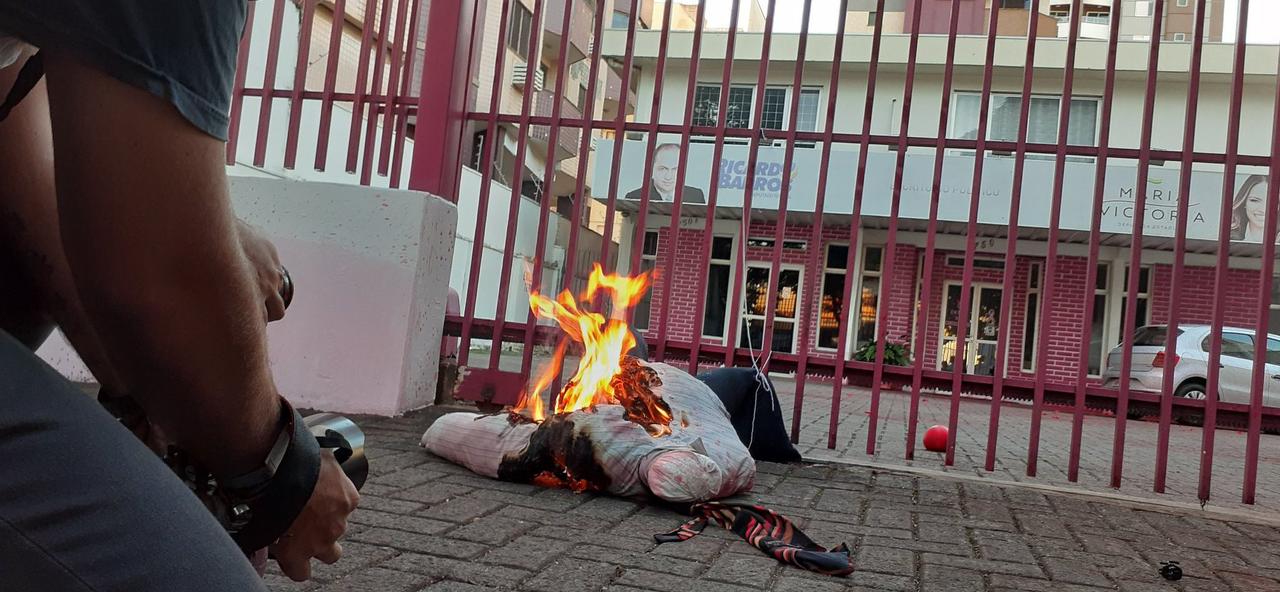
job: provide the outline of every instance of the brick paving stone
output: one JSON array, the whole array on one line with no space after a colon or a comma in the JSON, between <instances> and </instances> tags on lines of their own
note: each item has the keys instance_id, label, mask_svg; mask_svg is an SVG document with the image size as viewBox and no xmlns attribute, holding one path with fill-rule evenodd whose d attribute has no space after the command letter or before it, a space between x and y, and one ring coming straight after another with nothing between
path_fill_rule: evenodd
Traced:
<instances>
[{"instance_id":1,"label":"brick paving stone","mask_svg":"<svg viewBox=\"0 0 1280 592\"><path fill-rule=\"evenodd\" d=\"M629 532L621 534L584 532L577 529L561 526L542 526L532 530L528 534L615 549L642 551L652 548L655 544L651 534L640 534Z\"/></svg>"},{"instance_id":2,"label":"brick paving stone","mask_svg":"<svg viewBox=\"0 0 1280 592\"><path fill-rule=\"evenodd\" d=\"M420 466L416 466L387 473L373 474L365 487L374 484L401 489L416 486L430 481L435 482L446 477L450 474L431 468L424 468Z\"/></svg>"},{"instance_id":3,"label":"brick paving stone","mask_svg":"<svg viewBox=\"0 0 1280 592\"><path fill-rule=\"evenodd\" d=\"M990 560L1032 564L1036 563L1036 559L1027 543L1007 533L996 531L975 531L974 537L982 554L982 558Z\"/></svg>"},{"instance_id":4,"label":"brick paving stone","mask_svg":"<svg viewBox=\"0 0 1280 592\"><path fill-rule=\"evenodd\" d=\"M535 571L540 569L555 559L564 557L572 547L572 543L547 538L531 536L522 536L506 544L496 547L488 552L480 558L481 562L490 564L503 565Z\"/></svg>"},{"instance_id":5,"label":"brick paving stone","mask_svg":"<svg viewBox=\"0 0 1280 592\"><path fill-rule=\"evenodd\" d=\"M620 585L661 592L667 592L683 590L689 587L689 582L687 578L663 572L650 571L636 568L625 568L616 582ZM699 580L696 587L698 592L738 592L762 590L767 581L760 582L758 586L752 586L720 582L708 580Z\"/></svg>"},{"instance_id":6,"label":"brick paving stone","mask_svg":"<svg viewBox=\"0 0 1280 592\"><path fill-rule=\"evenodd\" d=\"M1044 569L1055 582L1070 583L1101 587L1110 586L1111 582L1096 564L1077 561L1053 558L1046 558L1041 561Z\"/></svg>"},{"instance_id":7,"label":"brick paving stone","mask_svg":"<svg viewBox=\"0 0 1280 592\"><path fill-rule=\"evenodd\" d=\"M415 502L373 495L362 494L360 501L360 509L374 510L400 514L410 514L423 507L422 503Z\"/></svg>"},{"instance_id":8,"label":"brick paving stone","mask_svg":"<svg viewBox=\"0 0 1280 592\"><path fill-rule=\"evenodd\" d=\"M998 573L1034 577L1042 576L1042 570L1037 566L979 559L973 559L927 553L921 556L923 564L927 566L944 566L969 570L980 573Z\"/></svg>"},{"instance_id":9,"label":"brick paving stone","mask_svg":"<svg viewBox=\"0 0 1280 592\"><path fill-rule=\"evenodd\" d=\"M486 550L486 546L472 542L448 539L443 536L380 528L375 527L352 534L348 538L357 541L411 552L467 559L478 557Z\"/></svg>"},{"instance_id":10,"label":"brick paving stone","mask_svg":"<svg viewBox=\"0 0 1280 592\"><path fill-rule=\"evenodd\" d=\"M489 545L505 544L519 535L536 527L536 523L529 521L517 519L497 514L493 514L476 520L456 528L448 533L450 538L459 539Z\"/></svg>"},{"instance_id":11,"label":"brick paving stone","mask_svg":"<svg viewBox=\"0 0 1280 592\"><path fill-rule=\"evenodd\" d=\"M584 560L572 559L555 562L523 585L526 589L541 592L585 592L599 590L616 579L624 569L611 564Z\"/></svg>"},{"instance_id":12,"label":"brick paving stone","mask_svg":"<svg viewBox=\"0 0 1280 592\"><path fill-rule=\"evenodd\" d=\"M329 581L362 568L380 563L398 555L399 551L388 547L366 544L353 541L342 541L342 560L334 564L329 565L318 562L312 562L312 573L314 577L323 581Z\"/></svg>"},{"instance_id":13,"label":"brick paving stone","mask_svg":"<svg viewBox=\"0 0 1280 592\"><path fill-rule=\"evenodd\" d=\"M998 574L989 575L991 590L1027 592L1099 592L1103 590L1114 590L1111 586L1100 587L1086 586L1075 584L1066 584L1046 579L1031 578ZM1163 592L1170 592L1167 587Z\"/></svg>"},{"instance_id":14,"label":"brick paving stone","mask_svg":"<svg viewBox=\"0 0 1280 592\"><path fill-rule=\"evenodd\" d=\"M375 567L370 569L357 572L319 588L317 592L399 592L416 591L428 582L427 576L387 569L379 567Z\"/></svg>"},{"instance_id":15,"label":"brick paving stone","mask_svg":"<svg viewBox=\"0 0 1280 592\"><path fill-rule=\"evenodd\" d=\"M486 587L460 582L449 580L442 580L422 588L417 592L483 592L492 589Z\"/></svg>"},{"instance_id":16,"label":"brick paving stone","mask_svg":"<svg viewBox=\"0 0 1280 592\"><path fill-rule=\"evenodd\" d=\"M756 557L734 554L724 554L712 561L702 578L746 586L758 586L771 580L775 574L781 570L782 565L772 561L759 561L764 556Z\"/></svg>"},{"instance_id":17,"label":"brick paving stone","mask_svg":"<svg viewBox=\"0 0 1280 592\"><path fill-rule=\"evenodd\" d=\"M426 504L434 504L443 502L451 498L473 491L474 488L455 483L445 483L433 482L402 490L391 495L395 499Z\"/></svg>"},{"instance_id":18,"label":"brick paving stone","mask_svg":"<svg viewBox=\"0 0 1280 592\"><path fill-rule=\"evenodd\" d=\"M856 563L858 570L891 574L906 574L913 573L915 562L915 553L911 551L902 549L888 548L873 544L864 544L857 550Z\"/></svg>"},{"instance_id":19,"label":"brick paving stone","mask_svg":"<svg viewBox=\"0 0 1280 592\"><path fill-rule=\"evenodd\" d=\"M378 527L422 533L441 533L454 525L447 522L423 518L416 516L377 511L365 509L360 509L351 515L350 522Z\"/></svg>"},{"instance_id":20,"label":"brick paving stone","mask_svg":"<svg viewBox=\"0 0 1280 592\"><path fill-rule=\"evenodd\" d=\"M790 573L784 573L775 583L771 589L774 592L837 592L848 589L859 589L851 586L846 588L847 582L836 578L829 578L825 580L817 580Z\"/></svg>"},{"instance_id":21,"label":"brick paving stone","mask_svg":"<svg viewBox=\"0 0 1280 592\"><path fill-rule=\"evenodd\" d=\"M600 547L592 545L582 544L574 547L569 553L569 557L622 566L666 573L681 576L694 576L706 570L706 566L699 562L667 556L656 555L644 552L625 551Z\"/></svg>"},{"instance_id":22,"label":"brick paving stone","mask_svg":"<svg viewBox=\"0 0 1280 592\"><path fill-rule=\"evenodd\" d=\"M468 522L502 508L506 505L502 502L465 495L448 500L420 511L419 515L436 520L440 520L452 522Z\"/></svg>"},{"instance_id":23,"label":"brick paving stone","mask_svg":"<svg viewBox=\"0 0 1280 592\"><path fill-rule=\"evenodd\" d=\"M403 553L385 562L380 566L399 571L421 574L434 579L445 579L492 588L515 587L531 577L534 572L508 567L414 553Z\"/></svg>"},{"instance_id":24,"label":"brick paving stone","mask_svg":"<svg viewBox=\"0 0 1280 592\"><path fill-rule=\"evenodd\" d=\"M921 589L930 592L985 592L986 586L981 573L942 565L925 563L921 579Z\"/></svg>"}]
</instances>

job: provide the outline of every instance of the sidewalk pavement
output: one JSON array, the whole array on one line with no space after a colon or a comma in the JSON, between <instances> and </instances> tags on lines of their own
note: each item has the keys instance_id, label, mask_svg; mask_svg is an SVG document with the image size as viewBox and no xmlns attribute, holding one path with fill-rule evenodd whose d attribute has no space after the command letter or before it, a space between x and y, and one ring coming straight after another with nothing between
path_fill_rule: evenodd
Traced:
<instances>
[{"instance_id":1,"label":"sidewalk pavement","mask_svg":"<svg viewBox=\"0 0 1280 592\"><path fill-rule=\"evenodd\" d=\"M500 482L479 477L426 453L417 444L430 419L420 414L402 418L360 418L367 434L371 473L338 565L316 567L314 581L298 585L273 572L267 575L271 590L407 592L501 590L568 592L595 590L683 592L754 590L821 592L839 590L934 591L1249 591L1280 590L1280 530L1273 524L1227 521L1220 515L1125 505L1098 497L1039 492L1023 488L840 466L760 464L753 499L790 517L816 541L829 547L845 541L856 551L857 572L845 579L821 576L782 565L715 525L688 542L655 546L651 535L672 530L685 519L672 512L621 499ZM1164 581L1157 572L1161 561L1178 560L1187 575L1179 582Z\"/></svg>"}]
</instances>

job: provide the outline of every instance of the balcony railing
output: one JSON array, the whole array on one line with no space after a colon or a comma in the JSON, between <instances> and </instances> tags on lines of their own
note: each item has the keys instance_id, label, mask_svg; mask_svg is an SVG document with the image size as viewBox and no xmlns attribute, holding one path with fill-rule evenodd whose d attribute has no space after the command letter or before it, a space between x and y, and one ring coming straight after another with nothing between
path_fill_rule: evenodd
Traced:
<instances>
[{"instance_id":1,"label":"balcony railing","mask_svg":"<svg viewBox=\"0 0 1280 592\"><path fill-rule=\"evenodd\" d=\"M580 137L580 130L572 127L562 126L558 130L557 144L559 151L557 155L560 159L569 158L576 155L579 147ZM553 117L553 109L555 102L555 94L550 91L538 91L535 97L533 115L537 117ZM529 138L545 146L550 141L550 131L549 126L539 125L531 125L529 132ZM566 98L561 97L560 117L565 118L580 119L582 115L581 111Z\"/></svg>"}]
</instances>

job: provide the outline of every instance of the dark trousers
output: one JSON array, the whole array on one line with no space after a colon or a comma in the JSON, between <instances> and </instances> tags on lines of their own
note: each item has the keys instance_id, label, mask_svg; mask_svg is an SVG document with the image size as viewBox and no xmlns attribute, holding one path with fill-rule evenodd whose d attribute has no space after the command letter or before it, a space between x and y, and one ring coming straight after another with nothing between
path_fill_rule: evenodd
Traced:
<instances>
[{"instance_id":1,"label":"dark trousers","mask_svg":"<svg viewBox=\"0 0 1280 592\"><path fill-rule=\"evenodd\" d=\"M12 337L0 330L0 589L6 592L113 591L145 592L266 591L265 585L230 538L187 488L159 459L88 396L58 374Z\"/></svg>"}]
</instances>

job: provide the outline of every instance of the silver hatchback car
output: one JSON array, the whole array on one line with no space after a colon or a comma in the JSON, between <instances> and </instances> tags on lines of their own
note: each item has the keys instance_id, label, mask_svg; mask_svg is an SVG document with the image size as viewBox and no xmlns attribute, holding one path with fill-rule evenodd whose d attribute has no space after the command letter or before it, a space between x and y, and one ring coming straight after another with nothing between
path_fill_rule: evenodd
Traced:
<instances>
[{"instance_id":1,"label":"silver hatchback car","mask_svg":"<svg viewBox=\"0 0 1280 592\"><path fill-rule=\"evenodd\" d=\"M1134 334L1130 388L1136 390L1160 392L1166 365L1173 364L1174 396L1195 399L1206 399L1211 327L1207 325L1179 325L1174 360L1167 359L1164 350L1169 327L1162 325L1139 327ZM1221 334L1222 338L1219 379L1221 402L1249 404L1255 353L1255 330L1224 327ZM1267 335L1263 401L1263 406L1280 406L1280 336ZM1123 346L1118 346L1109 353L1103 378L1105 387L1119 388Z\"/></svg>"}]
</instances>

